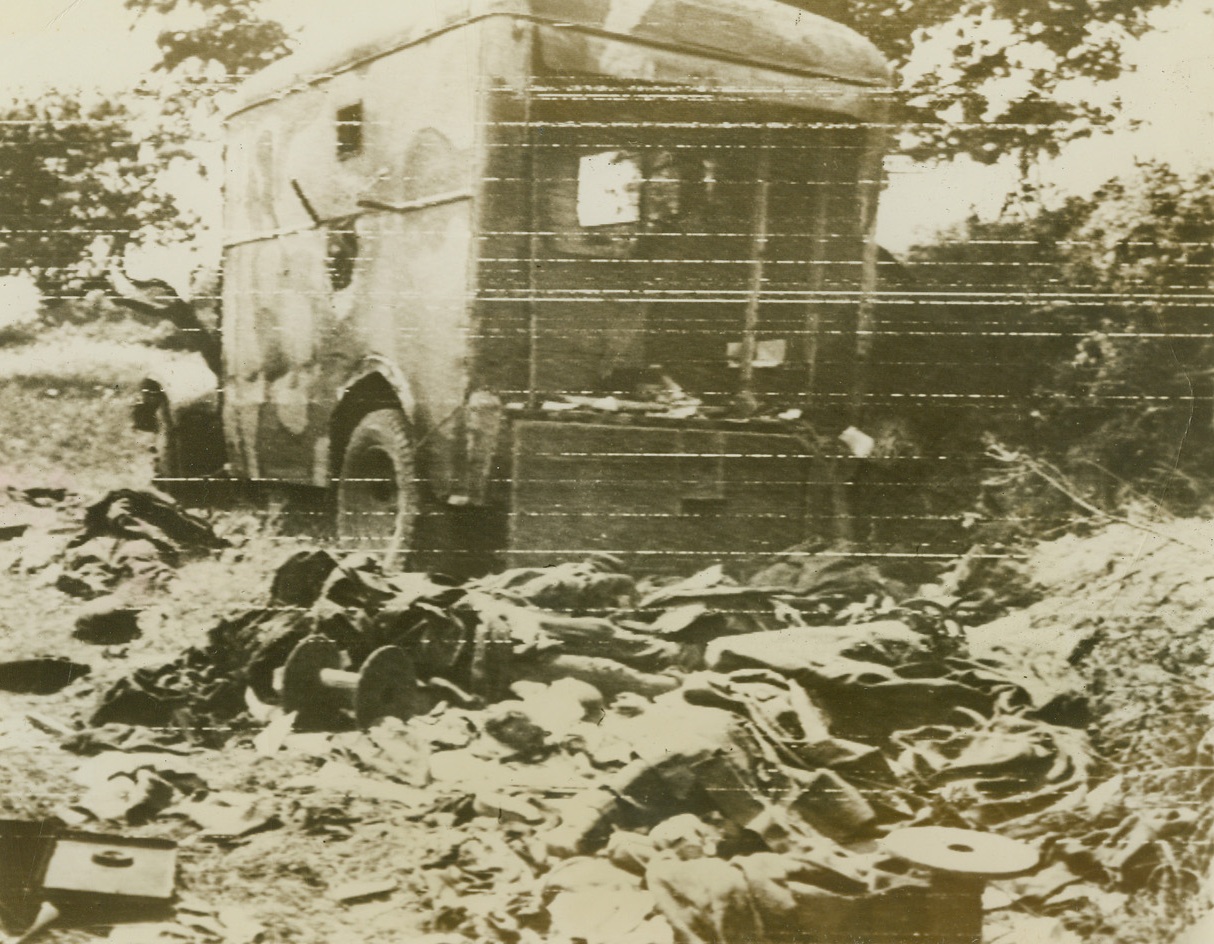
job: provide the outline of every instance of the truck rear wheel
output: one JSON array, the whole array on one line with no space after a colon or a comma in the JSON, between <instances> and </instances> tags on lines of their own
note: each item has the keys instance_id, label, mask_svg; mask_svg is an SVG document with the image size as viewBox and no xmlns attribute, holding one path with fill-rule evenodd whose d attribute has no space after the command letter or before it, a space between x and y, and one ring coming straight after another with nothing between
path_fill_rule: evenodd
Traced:
<instances>
[{"instance_id":1,"label":"truck rear wheel","mask_svg":"<svg viewBox=\"0 0 1214 944\"><path fill-rule=\"evenodd\" d=\"M410 549L419 506L414 454L408 425L402 413L394 409L380 409L365 415L353 431L343 457L337 487L337 534L339 543L344 549L365 551L380 557L387 566L397 566Z\"/></svg>"}]
</instances>

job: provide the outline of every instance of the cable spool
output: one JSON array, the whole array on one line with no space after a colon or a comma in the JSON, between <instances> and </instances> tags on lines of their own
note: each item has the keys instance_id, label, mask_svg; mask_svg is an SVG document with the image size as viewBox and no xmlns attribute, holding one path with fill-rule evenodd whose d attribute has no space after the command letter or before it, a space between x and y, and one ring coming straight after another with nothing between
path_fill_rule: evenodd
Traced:
<instances>
[{"instance_id":1,"label":"cable spool","mask_svg":"<svg viewBox=\"0 0 1214 944\"><path fill-rule=\"evenodd\" d=\"M1040 856L1034 848L1020 841L990 833L947 827L911 827L893 831L884 838L883 847L890 853L915 864L936 871L989 879L1013 877L1029 871L1037 866Z\"/></svg>"},{"instance_id":2,"label":"cable spool","mask_svg":"<svg viewBox=\"0 0 1214 944\"><path fill-rule=\"evenodd\" d=\"M931 875L923 933L926 939L943 944L975 944L982 941L983 910L982 899L985 882L990 879L1009 878L1032 870L1039 863L1039 855L1034 848L1020 841L981 831L943 827L910 827L890 832L881 843L887 852L930 871Z\"/></svg>"},{"instance_id":3,"label":"cable spool","mask_svg":"<svg viewBox=\"0 0 1214 944\"><path fill-rule=\"evenodd\" d=\"M282 689L283 710L297 712L304 726L331 723L334 715L342 710L352 710L357 724L364 729L385 717L409 718L428 709L429 703L419 684L412 660L402 648L394 646L381 647L370 654L357 673L341 669L341 651L328 637L310 636L301 641L292 652L284 667Z\"/></svg>"}]
</instances>

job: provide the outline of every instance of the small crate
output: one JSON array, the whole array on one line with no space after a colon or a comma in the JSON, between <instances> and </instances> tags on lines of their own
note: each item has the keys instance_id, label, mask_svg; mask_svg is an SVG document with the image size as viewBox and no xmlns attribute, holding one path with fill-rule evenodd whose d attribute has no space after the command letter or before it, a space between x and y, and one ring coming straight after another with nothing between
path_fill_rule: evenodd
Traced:
<instances>
[{"instance_id":1,"label":"small crate","mask_svg":"<svg viewBox=\"0 0 1214 944\"><path fill-rule=\"evenodd\" d=\"M43 897L60 905L69 906L84 905L98 907L117 905L133 907L166 905L173 898L176 863L176 844L168 840L140 839L67 831L59 836L49 858L42 884Z\"/></svg>"}]
</instances>

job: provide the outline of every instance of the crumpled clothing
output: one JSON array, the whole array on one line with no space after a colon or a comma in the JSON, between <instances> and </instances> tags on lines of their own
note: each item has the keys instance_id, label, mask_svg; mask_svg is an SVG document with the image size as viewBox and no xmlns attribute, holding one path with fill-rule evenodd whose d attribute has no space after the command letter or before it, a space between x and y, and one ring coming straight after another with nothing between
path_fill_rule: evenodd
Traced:
<instances>
[{"instance_id":1,"label":"crumpled clothing","mask_svg":"<svg viewBox=\"0 0 1214 944\"><path fill-rule=\"evenodd\" d=\"M791 767L809 770L828 768L870 783L891 783L893 778L891 768L877 747L836 737L829 732L830 719L810 698L800 685L775 673L760 669L728 673L698 673L687 677L681 692L688 703L728 709L749 721L762 736L763 743L773 748L777 761Z\"/></svg>"},{"instance_id":2,"label":"crumpled clothing","mask_svg":"<svg viewBox=\"0 0 1214 944\"><path fill-rule=\"evenodd\" d=\"M715 565L682 580L657 586L647 590L636 605L639 611L658 609L680 608L695 604L701 604L711 609L716 617L715 622L731 634L751 634L773 629L779 624L771 604L772 591L768 589L741 585L728 576L720 565Z\"/></svg>"},{"instance_id":3,"label":"crumpled clothing","mask_svg":"<svg viewBox=\"0 0 1214 944\"><path fill-rule=\"evenodd\" d=\"M941 657L933 654L929 638L897 620L831 627L800 626L771 632L717 640L708 646L706 661L710 668L725 671L747 668L770 669L797 681L828 717L831 734L844 738L885 738L895 731L934 725L970 726L976 717L985 719L998 713L1032 708L1033 698L1007 673L996 667L956 657Z\"/></svg>"},{"instance_id":4,"label":"crumpled clothing","mask_svg":"<svg viewBox=\"0 0 1214 944\"><path fill-rule=\"evenodd\" d=\"M620 571L619 562L605 555L599 555L580 562L562 564L540 568L519 568L475 581L472 587L484 592L551 610L572 613L581 613L619 607L631 599L636 589L634 578Z\"/></svg>"},{"instance_id":5,"label":"crumpled clothing","mask_svg":"<svg viewBox=\"0 0 1214 944\"><path fill-rule=\"evenodd\" d=\"M653 853L668 853L679 859L684 860L716 855L722 837L721 830L711 826L692 814L681 814L663 821L651 829L648 837L653 849Z\"/></svg>"},{"instance_id":6,"label":"crumpled clothing","mask_svg":"<svg viewBox=\"0 0 1214 944\"><path fill-rule=\"evenodd\" d=\"M60 745L62 749L83 756L90 757L109 752L140 753L173 753L186 754L193 753L191 748L182 746L180 737L173 732L161 732L145 728L118 724L107 724L78 732L65 739Z\"/></svg>"},{"instance_id":7,"label":"crumpled clothing","mask_svg":"<svg viewBox=\"0 0 1214 944\"><path fill-rule=\"evenodd\" d=\"M462 595L462 589L441 583L427 575L417 573L385 574L379 562L367 555L355 554L339 560L324 549L310 549L294 553L278 567L272 580L271 599L275 605L308 609L323 599L345 609L356 609L371 613L400 613L420 600L450 603Z\"/></svg>"},{"instance_id":8,"label":"crumpled clothing","mask_svg":"<svg viewBox=\"0 0 1214 944\"><path fill-rule=\"evenodd\" d=\"M681 645L654 636L629 631L604 618L568 615L516 605L483 593L471 591L462 604L493 632L508 636L513 642L512 650L516 656L553 650L575 655L603 656L644 671L659 671L681 663L685 653Z\"/></svg>"},{"instance_id":9,"label":"crumpled clothing","mask_svg":"<svg viewBox=\"0 0 1214 944\"><path fill-rule=\"evenodd\" d=\"M330 573L322 587L320 596L338 606L347 609L355 609L373 614L395 597L396 591L390 578L385 575L378 560L369 555L359 554L344 558L338 567Z\"/></svg>"},{"instance_id":10,"label":"crumpled clothing","mask_svg":"<svg viewBox=\"0 0 1214 944\"><path fill-rule=\"evenodd\" d=\"M271 601L280 606L308 608L318 600L328 578L338 567L338 562L328 551L310 549L295 552L277 568L271 584Z\"/></svg>"},{"instance_id":11,"label":"crumpled clothing","mask_svg":"<svg viewBox=\"0 0 1214 944\"><path fill-rule=\"evenodd\" d=\"M73 596L91 598L104 595L126 580L138 580L150 587L163 585L171 579L174 570L182 561L228 546L228 542L217 535L206 521L149 492L118 489L85 510L83 531L68 544L62 572L56 582L59 589Z\"/></svg>"},{"instance_id":12,"label":"crumpled clothing","mask_svg":"<svg viewBox=\"0 0 1214 944\"><path fill-rule=\"evenodd\" d=\"M436 929L458 931L475 941L518 940L520 929L538 925L543 913L535 868L499 834L482 832L474 836L463 833L440 857L422 864L419 876L428 884L433 912L432 924Z\"/></svg>"},{"instance_id":13,"label":"crumpled clothing","mask_svg":"<svg viewBox=\"0 0 1214 944\"><path fill-rule=\"evenodd\" d=\"M210 654L200 649L191 649L177 659L162 666L140 668L120 679L106 691L90 720L91 725L121 724L175 729L199 743L217 745L225 741L230 730L229 721L245 711L244 682L217 669Z\"/></svg>"},{"instance_id":14,"label":"crumpled clothing","mask_svg":"<svg viewBox=\"0 0 1214 944\"><path fill-rule=\"evenodd\" d=\"M830 554L816 553L822 548L811 546L804 546L785 553L786 558L766 567L751 578L750 584L757 587L786 589L804 600L818 602L844 602L863 599L874 595L878 597L887 596L897 598L905 593L905 588L884 576L877 567L867 561Z\"/></svg>"},{"instance_id":15,"label":"crumpled clothing","mask_svg":"<svg viewBox=\"0 0 1214 944\"><path fill-rule=\"evenodd\" d=\"M929 900L926 883L870 868L865 871L881 878L874 888L857 888L849 895L822 884L822 872L812 863L787 855L763 853L726 859L704 858L685 861L661 856L651 860L645 876L660 911L674 929L677 944L752 944L757 941L820 944L850 944L858 940L911 940L929 930L926 915Z\"/></svg>"},{"instance_id":16,"label":"crumpled clothing","mask_svg":"<svg viewBox=\"0 0 1214 944\"><path fill-rule=\"evenodd\" d=\"M133 825L144 824L153 819L173 802L174 792L172 785L152 770L144 768L128 774L117 774L107 780L92 787L73 805L73 809L86 813L101 821L123 819Z\"/></svg>"},{"instance_id":17,"label":"crumpled clothing","mask_svg":"<svg viewBox=\"0 0 1214 944\"><path fill-rule=\"evenodd\" d=\"M894 743L903 748L897 764L912 774L912 783L933 794L944 797L977 825L993 825L1016 817L1045 810L1078 791L1086 791L1088 782L1096 775L1098 763L1084 733L1013 715L1000 715L974 728L941 727L904 731L893 736Z\"/></svg>"},{"instance_id":18,"label":"crumpled clothing","mask_svg":"<svg viewBox=\"0 0 1214 944\"><path fill-rule=\"evenodd\" d=\"M130 540L147 540L172 562L193 554L198 554L228 546L228 542L217 535L206 521L149 492L132 490L116 490L86 509L84 522L85 532L73 543L83 543L95 536L108 535Z\"/></svg>"},{"instance_id":19,"label":"crumpled clothing","mask_svg":"<svg viewBox=\"0 0 1214 944\"><path fill-rule=\"evenodd\" d=\"M346 623L327 624L309 612L292 609L265 608L252 610L222 621L210 630L206 647L189 649L177 659L159 666L138 668L108 688L90 722L95 726L112 723L179 729L193 739L206 744L222 743L230 729L229 722L246 712L245 687L249 687L260 701L273 704L278 700L273 684L275 670L284 664L297 643L320 628L333 629L335 625L351 631Z\"/></svg>"},{"instance_id":20,"label":"crumpled clothing","mask_svg":"<svg viewBox=\"0 0 1214 944\"><path fill-rule=\"evenodd\" d=\"M468 684L474 673L475 650L477 638L474 618L465 616L459 609L446 607L442 598L448 594L441 588L404 601L392 601L374 618L367 644L373 647L389 645L399 646L407 651L420 678L439 676L454 680L461 684Z\"/></svg>"},{"instance_id":21,"label":"crumpled clothing","mask_svg":"<svg viewBox=\"0 0 1214 944\"><path fill-rule=\"evenodd\" d=\"M241 685L247 684L261 701L272 704L278 701L273 685L274 671L285 663L294 647L307 636L318 630L317 619L310 613L289 609L264 608L250 610L220 622L208 632L208 645L203 657L213 664L214 677L227 678Z\"/></svg>"},{"instance_id":22,"label":"crumpled clothing","mask_svg":"<svg viewBox=\"0 0 1214 944\"><path fill-rule=\"evenodd\" d=\"M1034 625L1031 615L1022 611L980 626L965 629L967 651L972 659L993 669L1014 666L1017 682L1027 692L1034 708L1041 711L1063 700L1075 701L1083 697L1083 680L1075 665L1085 646L1092 644L1095 628L1052 624ZM1088 723L1085 718L1079 726Z\"/></svg>"},{"instance_id":23,"label":"crumpled clothing","mask_svg":"<svg viewBox=\"0 0 1214 944\"><path fill-rule=\"evenodd\" d=\"M786 762L767 737L741 715L722 707L692 704L673 698L662 701L640 716L617 726L617 735L630 744L638 759L611 777L592 795L579 795L560 805L561 827L547 838L561 848L588 851L605 843L612 825L625 828L636 823L654 824L682 812L693 795L706 797L726 819L756 834L770 849L804 855L833 847L832 837L854 839L871 833L877 814L863 795L839 775L824 769L810 771Z\"/></svg>"},{"instance_id":24,"label":"crumpled clothing","mask_svg":"<svg viewBox=\"0 0 1214 944\"><path fill-rule=\"evenodd\" d=\"M65 594L82 599L94 599L110 594L120 585L129 582L136 582L145 590L167 587L175 575L175 569L164 560L160 552L151 542L144 540L129 540L108 536L100 536L69 548L66 553L63 568L56 581L56 587Z\"/></svg>"},{"instance_id":25,"label":"crumpled clothing","mask_svg":"<svg viewBox=\"0 0 1214 944\"><path fill-rule=\"evenodd\" d=\"M897 730L932 724L963 724L967 722L967 713L988 716L994 712L995 698L991 693L948 678L903 678L895 673L883 678L869 670L862 675L846 674L835 677L806 675L805 685L832 718L832 733L849 738L882 738Z\"/></svg>"},{"instance_id":26,"label":"crumpled clothing","mask_svg":"<svg viewBox=\"0 0 1214 944\"><path fill-rule=\"evenodd\" d=\"M72 807L101 820L123 819L132 824L143 824L154 818L174 801L178 793L189 795L205 789L205 783L198 777L188 759L173 754L110 752L93 756L76 770L73 778L88 790Z\"/></svg>"},{"instance_id":27,"label":"crumpled clothing","mask_svg":"<svg viewBox=\"0 0 1214 944\"><path fill-rule=\"evenodd\" d=\"M743 668L766 668L789 676L808 669L823 672L837 663L894 667L912 659L921 658L930 651L930 640L900 620L882 620L875 622L835 626L797 626L716 640L709 648L705 658L709 667L721 671Z\"/></svg>"}]
</instances>

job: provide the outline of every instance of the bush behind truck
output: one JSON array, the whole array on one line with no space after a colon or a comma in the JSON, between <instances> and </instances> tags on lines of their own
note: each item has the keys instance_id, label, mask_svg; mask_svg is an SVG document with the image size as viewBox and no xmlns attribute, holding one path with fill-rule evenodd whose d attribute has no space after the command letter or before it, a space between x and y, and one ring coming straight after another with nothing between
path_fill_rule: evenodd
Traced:
<instances>
[{"instance_id":1,"label":"bush behind truck","mask_svg":"<svg viewBox=\"0 0 1214 944\"><path fill-rule=\"evenodd\" d=\"M857 420L877 259L872 235L886 132L889 67L873 45L845 27L772 0L448 0L403 6L374 36L327 55L292 56L248 80L226 118L225 241L220 339L194 377L148 378L140 411L143 426L160 430L160 473L166 480L212 475L332 489L339 540L392 557L475 541L518 562L547 562L585 551L616 552L663 569L707 559L774 552L836 527L831 462L817 446Z\"/></svg>"}]
</instances>

